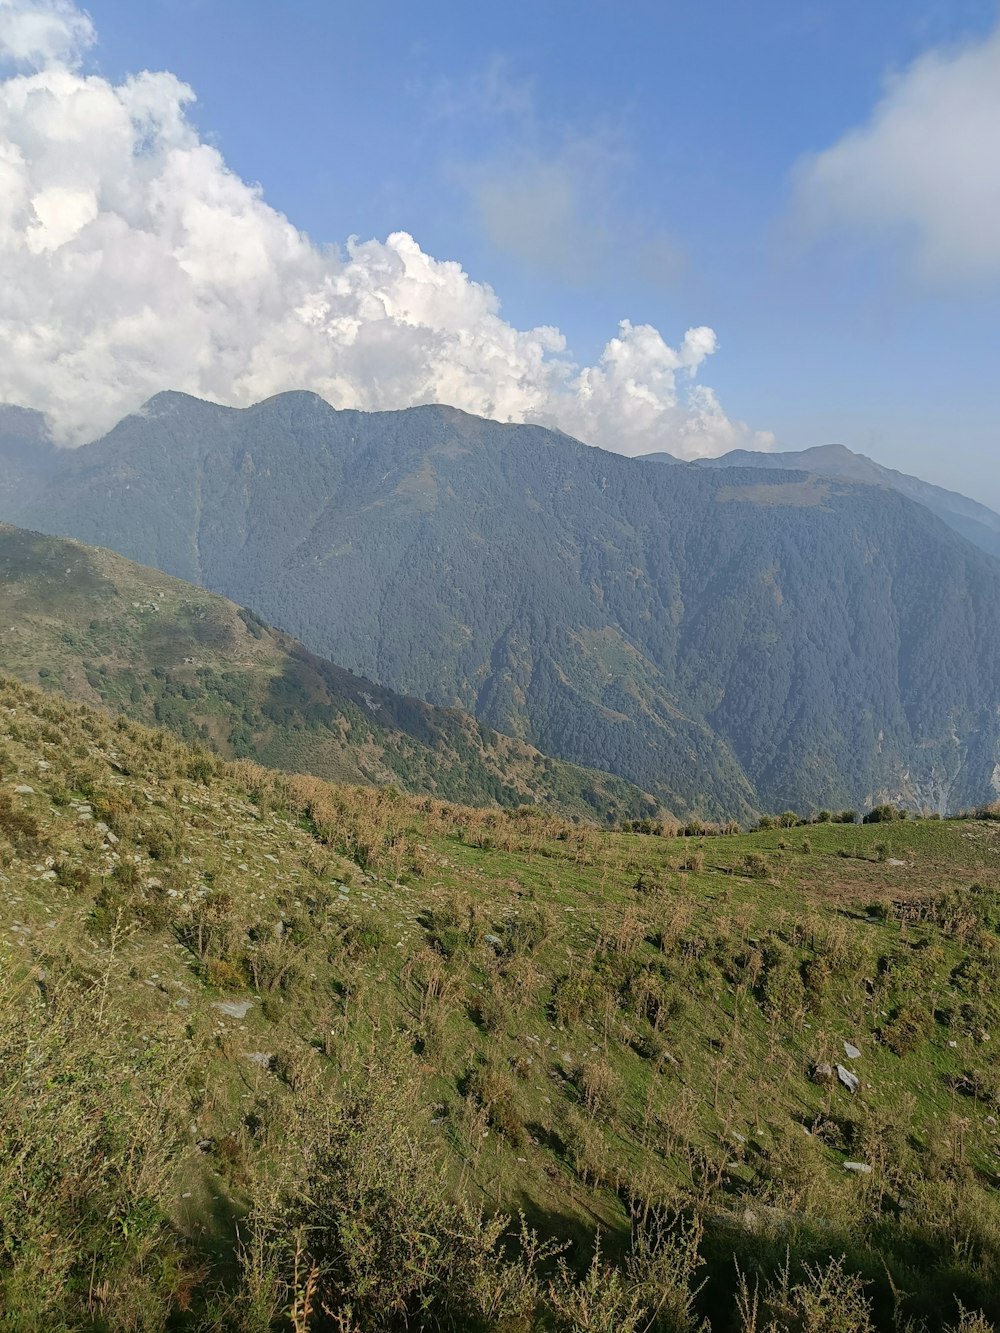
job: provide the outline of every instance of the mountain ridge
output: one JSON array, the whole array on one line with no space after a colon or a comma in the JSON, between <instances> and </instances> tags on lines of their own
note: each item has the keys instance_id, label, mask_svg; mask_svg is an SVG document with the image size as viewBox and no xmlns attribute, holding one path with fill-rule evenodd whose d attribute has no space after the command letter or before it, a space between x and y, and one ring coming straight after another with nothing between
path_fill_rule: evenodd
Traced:
<instances>
[{"instance_id":1,"label":"mountain ridge","mask_svg":"<svg viewBox=\"0 0 1000 1333\"><path fill-rule=\"evenodd\" d=\"M620 774L674 810L740 818L762 808L866 805L886 798L941 810L988 799L999 767L1000 569L927 510L892 490L795 471L659 467L587 447L540 427L497 424L434 405L389 413L338 412L313 395L282 395L248 409L227 409L172 395L151 416L127 418L104 439L78 449L17 520L115 549L232 598L361 674L439 705L455 705L550 754Z\"/></svg>"},{"instance_id":2,"label":"mountain ridge","mask_svg":"<svg viewBox=\"0 0 1000 1333\"><path fill-rule=\"evenodd\" d=\"M1000 558L1000 515L985 505L958 492L926 482L922 479L885 466L840 444L829 444L796 451L759 452L744 450L735 450L719 457L694 460L693 466L709 468L748 467L763 469L798 469L817 474L888 487L925 506L961 535L991 555ZM642 456L640 461L676 464L682 462L669 453L658 452Z\"/></svg>"},{"instance_id":3,"label":"mountain ridge","mask_svg":"<svg viewBox=\"0 0 1000 1333\"><path fill-rule=\"evenodd\" d=\"M655 817L657 803L619 778L561 763L462 714L398 695L322 659L246 611L213 594L105 551L0 524L0 622L10 626L0 640L0 670L85 703L97 703L147 724L163 724L189 742L208 743L226 758L243 757L341 782L395 784L412 792L480 804L536 803L571 816L597 821Z\"/></svg>"}]
</instances>

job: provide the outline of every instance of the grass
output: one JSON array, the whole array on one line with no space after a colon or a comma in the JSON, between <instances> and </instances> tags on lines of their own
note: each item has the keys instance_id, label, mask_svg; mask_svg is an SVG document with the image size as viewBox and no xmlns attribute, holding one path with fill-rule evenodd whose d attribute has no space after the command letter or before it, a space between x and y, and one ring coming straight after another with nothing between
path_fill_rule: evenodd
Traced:
<instances>
[{"instance_id":1,"label":"grass","mask_svg":"<svg viewBox=\"0 0 1000 1333\"><path fill-rule=\"evenodd\" d=\"M0 687L0 1328L640 1328L742 1330L972 1328L958 1307L1000 1318L1000 1218L995 1191L1000 1089L992 1075L992 1042L999 1039L1000 823L970 820L815 826L689 839L603 831L533 812L478 811L385 790L337 787L190 750L172 738L1 679ZM822 1074L839 1063L857 1071L856 1095Z\"/></svg>"}]
</instances>

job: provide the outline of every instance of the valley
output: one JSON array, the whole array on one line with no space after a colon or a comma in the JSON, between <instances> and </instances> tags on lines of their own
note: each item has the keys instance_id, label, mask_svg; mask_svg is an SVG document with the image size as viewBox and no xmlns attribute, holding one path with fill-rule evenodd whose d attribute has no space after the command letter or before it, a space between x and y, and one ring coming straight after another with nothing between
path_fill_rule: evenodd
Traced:
<instances>
[{"instance_id":1,"label":"valley","mask_svg":"<svg viewBox=\"0 0 1000 1333\"><path fill-rule=\"evenodd\" d=\"M534 427L501 426L438 407L379 414L335 412L314 395L290 393L241 412L164 393L100 441L69 453L36 498L6 508L15 521L101 545L232 598L354 672L441 706L455 706L555 758L616 773L679 815L746 819L759 809L873 805L884 799L941 812L990 799L1000 756L1000 565L953 533L923 507L890 490L833 479L785 482L782 472L676 468L624 459Z\"/></svg>"},{"instance_id":2,"label":"valley","mask_svg":"<svg viewBox=\"0 0 1000 1333\"><path fill-rule=\"evenodd\" d=\"M275 767L351 783L398 784L407 791L480 804L539 803L557 813L596 822L656 816L658 803L622 780L545 757L526 744L498 734L456 709L437 708L397 695L313 655L300 644L223 599L105 551L0 525L0 670L80 701L100 704L141 721L164 725L186 740L206 744L227 758L248 757Z\"/></svg>"}]
</instances>

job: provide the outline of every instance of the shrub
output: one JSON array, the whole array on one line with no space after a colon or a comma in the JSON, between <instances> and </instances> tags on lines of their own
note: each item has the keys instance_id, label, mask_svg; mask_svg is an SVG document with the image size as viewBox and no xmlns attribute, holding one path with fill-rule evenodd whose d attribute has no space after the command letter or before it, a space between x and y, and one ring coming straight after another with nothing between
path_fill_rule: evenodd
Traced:
<instances>
[{"instance_id":1,"label":"shrub","mask_svg":"<svg viewBox=\"0 0 1000 1333\"><path fill-rule=\"evenodd\" d=\"M612 1119L617 1111L620 1100L620 1080L606 1059L596 1058L583 1061L574 1072L574 1079L586 1108L591 1115L605 1119Z\"/></svg>"},{"instance_id":2,"label":"shrub","mask_svg":"<svg viewBox=\"0 0 1000 1333\"><path fill-rule=\"evenodd\" d=\"M586 1013L598 1012L603 1006L606 993L598 977L588 973L576 973L563 976L554 983L552 1004L553 1014L559 1027L574 1027Z\"/></svg>"},{"instance_id":3,"label":"shrub","mask_svg":"<svg viewBox=\"0 0 1000 1333\"><path fill-rule=\"evenodd\" d=\"M865 1295L865 1284L860 1277L847 1271L843 1258L834 1258L824 1266L806 1264L800 1281L792 1282L790 1261L786 1263L777 1280L752 1290L744 1276L740 1275L737 1304L745 1333L776 1333L781 1330L797 1333L875 1333L871 1307Z\"/></svg>"},{"instance_id":4,"label":"shrub","mask_svg":"<svg viewBox=\"0 0 1000 1333\"><path fill-rule=\"evenodd\" d=\"M487 1061L473 1069L465 1080L464 1090L467 1097L472 1098L485 1112L490 1127L503 1136L514 1146L520 1146L524 1141L524 1124L517 1105L517 1092L511 1071Z\"/></svg>"},{"instance_id":5,"label":"shrub","mask_svg":"<svg viewBox=\"0 0 1000 1333\"><path fill-rule=\"evenodd\" d=\"M209 959L205 966L205 979L208 984L222 990L234 990L243 989L246 985L246 978L240 970L228 961L216 959Z\"/></svg>"},{"instance_id":6,"label":"shrub","mask_svg":"<svg viewBox=\"0 0 1000 1333\"><path fill-rule=\"evenodd\" d=\"M863 824L887 823L906 819L908 814L905 810L886 803L872 808L863 818Z\"/></svg>"},{"instance_id":7,"label":"shrub","mask_svg":"<svg viewBox=\"0 0 1000 1333\"><path fill-rule=\"evenodd\" d=\"M299 1102L300 1118L285 1128L296 1149L284 1154L285 1174L275 1189L263 1186L250 1217L255 1244L243 1251L244 1293L250 1298L256 1274L269 1274L289 1296L298 1299L308 1274L317 1309L329 1310L331 1328L455 1330L495 1327L525 1316L537 1302L539 1287L532 1267L540 1253L549 1253L522 1227L522 1260L505 1255L502 1242L509 1225L505 1217L489 1219L466 1201L455 1202L447 1194L440 1163L428 1146L414 1137L408 1116L399 1114L415 1093L398 1058L386 1053L378 1064L356 1072L343 1105L315 1099Z\"/></svg>"},{"instance_id":8,"label":"shrub","mask_svg":"<svg viewBox=\"0 0 1000 1333\"><path fill-rule=\"evenodd\" d=\"M502 937L508 951L513 954L534 952L547 938L552 928L550 916L542 906L533 904L518 913L508 917L502 929Z\"/></svg>"},{"instance_id":9,"label":"shrub","mask_svg":"<svg viewBox=\"0 0 1000 1333\"><path fill-rule=\"evenodd\" d=\"M881 1036L883 1043L899 1057L908 1054L929 1037L933 1027L933 1019L928 1010L913 1003L905 1003L897 1008L886 1025L882 1029Z\"/></svg>"},{"instance_id":10,"label":"shrub","mask_svg":"<svg viewBox=\"0 0 1000 1333\"><path fill-rule=\"evenodd\" d=\"M24 848L37 841L40 835L38 823L29 811L24 808L23 803L16 802L11 792L4 787L0 787L0 830L16 849Z\"/></svg>"}]
</instances>

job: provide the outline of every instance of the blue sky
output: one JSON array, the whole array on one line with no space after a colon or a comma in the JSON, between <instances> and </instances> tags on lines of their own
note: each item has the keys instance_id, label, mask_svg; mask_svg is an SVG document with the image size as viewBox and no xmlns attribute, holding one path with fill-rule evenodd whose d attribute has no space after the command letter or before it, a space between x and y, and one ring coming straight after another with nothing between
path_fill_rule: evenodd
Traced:
<instances>
[{"instance_id":1,"label":"blue sky","mask_svg":"<svg viewBox=\"0 0 1000 1333\"><path fill-rule=\"evenodd\" d=\"M901 87L897 120L911 114L919 128L923 86L932 123L938 125L933 77L914 78L915 61L948 63L996 44L998 8L991 0L807 3L568 3L346 5L315 0L92 0L87 7L99 35L84 64L116 86L138 69L169 70L198 94L187 114L232 170L320 246L408 231L430 257L458 261L471 278L496 290L504 319L518 329L558 325L577 364L596 363L621 319L653 326L676 348L690 326L711 326L719 345L704 373L729 419L775 435L778 447L799 448L834 440L1000 507L998 379L1000 260L987 237L975 262L960 262L977 244L954 218L937 216L933 185L906 178L886 188L879 153L893 152L894 137L853 150L849 136L878 124L880 103ZM954 200L954 212L980 210L1000 234L991 182L1000 179L1000 104L973 105L967 133L958 107L950 132L960 144L981 142L957 183L942 173L940 195L959 196L982 175L989 187ZM945 165L956 157L945 127L936 151ZM910 201L901 211L878 192L889 187Z\"/></svg>"}]
</instances>

